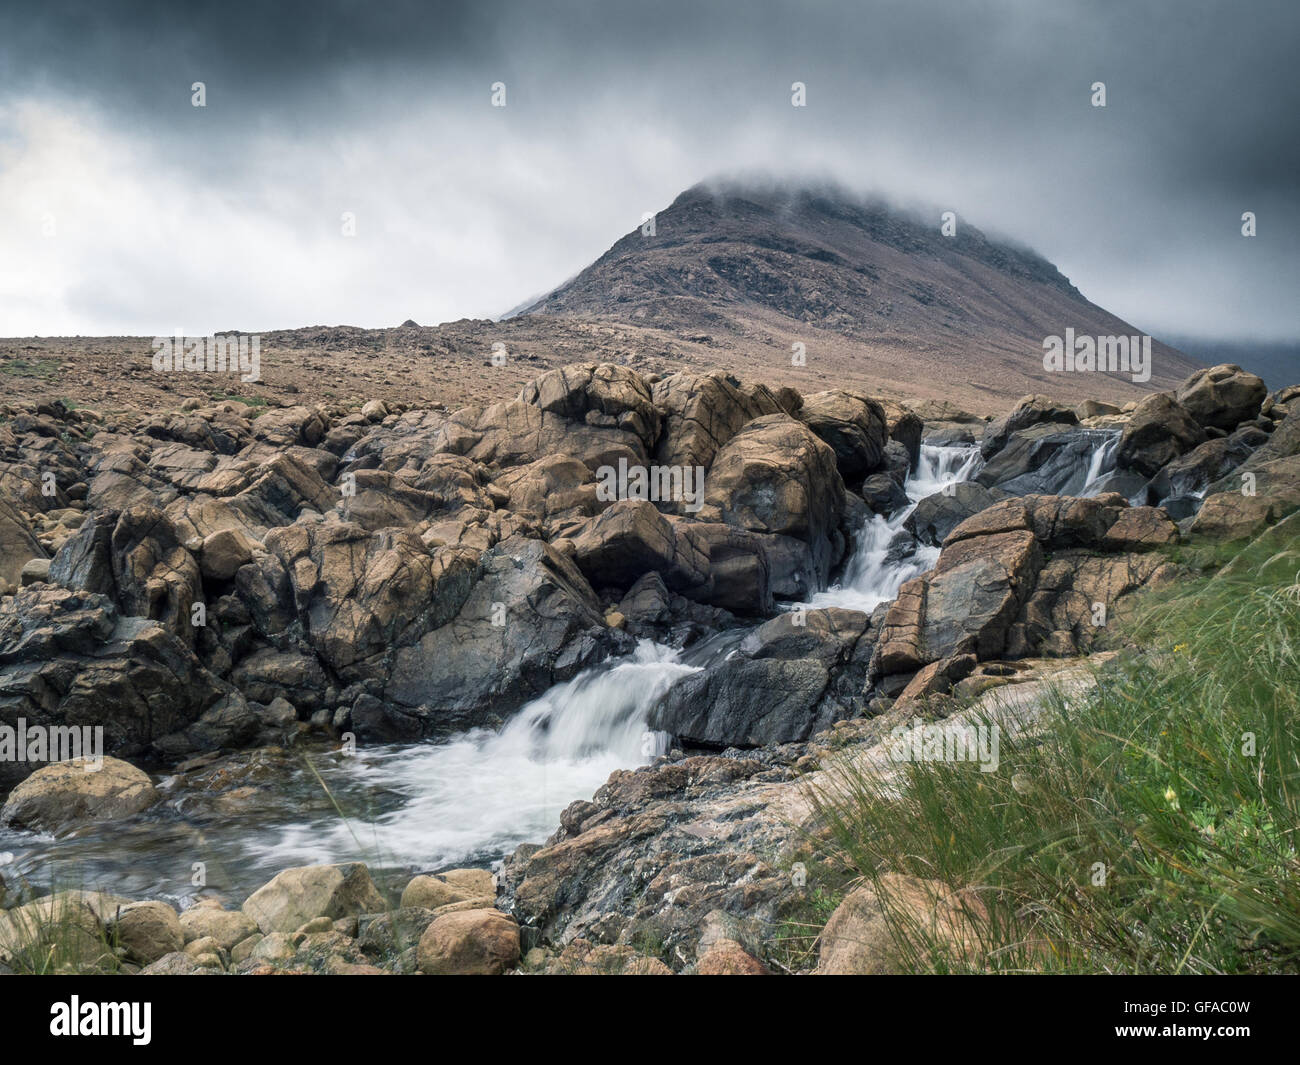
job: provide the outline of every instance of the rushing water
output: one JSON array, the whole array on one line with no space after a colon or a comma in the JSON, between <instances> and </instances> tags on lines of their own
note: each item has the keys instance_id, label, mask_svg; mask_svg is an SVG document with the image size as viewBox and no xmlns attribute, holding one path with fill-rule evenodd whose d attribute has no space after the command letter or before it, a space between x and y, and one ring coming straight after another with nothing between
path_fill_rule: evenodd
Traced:
<instances>
[{"instance_id":1,"label":"rushing water","mask_svg":"<svg viewBox=\"0 0 1300 1065\"><path fill-rule=\"evenodd\" d=\"M167 793L168 779L161 782L167 800L138 817L112 826L88 826L76 835L58 838L0 828L0 873L12 884L24 877L39 885L105 887L129 895L156 895L182 901L197 893L191 883L193 862L203 862L208 884L238 900L287 866L358 859L378 868L429 869L491 862L522 842L543 840L555 830L564 807L577 798L589 798L615 769L643 764L660 751L666 737L645 731L649 709L676 679L701 668L681 661L677 653L645 641L630 659L584 672L523 707L501 731L474 730L444 743L359 748L353 755L317 749L249 774L249 779L265 783L246 806L223 804L219 797L195 790Z\"/></svg>"},{"instance_id":2,"label":"rushing water","mask_svg":"<svg viewBox=\"0 0 1300 1065\"><path fill-rule=\"evenodd\" d=\"M287 866L363 859L375 869L416 870L491 863L523 842L543 840L554 831L565 805L590 796L615 769L643 764L660 751L666 737L646 731L649 711L676 680L734 651L745 632L733 629L680 653L643 641L631 658L588 670L524 706L501 731L474 730L445 742L360 748L351 754L320 746L279 756L255 753L180 785L172 778L161 779L164 801L135 818L108 826L90 826L60 838L0 828L0 873L12 886L26 878L36 885L100 887L134 897L152 895L183 903L199 892L192 882L194 863L203 863L207 884L237 902ZM898 558L889 553L917 501L976 475L983 466L977 446L922 446L919 464L904 485L910 503L891 516L871 517L837 586L812 597L809 607L841 606L867 611L896 596L900 584L932 567L940 549L923 545ZM1084 494L1096 494L1110 476L1117 437L1106 436L1091 453Z\"/></svg>"},{"instance_id":3,"label":"rushing water","mask_svg":"<svg viewBox=\"0 0 1300 1065\"><path fill-rule=\"evenodd\" d=\"M890 557L890 549L919 501L952 485L968 480L979 472L982 462L978 446L940 446L923 444L917 467L906 479L904 488L910 503L888 517L872 514L859 536L855 552L847 562L840 580L836 585L812 597L807 606L814 608L839 607L869 612L881 603L894 599L902 584L932 568L939 556L939 548L920 544L908 557L897 559Z\"/></svg>"}]
</instances>

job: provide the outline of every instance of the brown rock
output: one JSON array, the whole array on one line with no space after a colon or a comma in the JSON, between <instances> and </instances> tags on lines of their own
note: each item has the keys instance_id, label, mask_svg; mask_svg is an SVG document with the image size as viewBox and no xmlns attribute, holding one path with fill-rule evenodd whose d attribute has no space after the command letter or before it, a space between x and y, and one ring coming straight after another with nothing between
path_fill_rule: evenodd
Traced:
<instances>
[{"instance_id":1,"label":"brown rock","mask_svg":"<svg viewBox=\"0 0 1300 1065\"><path fill-rule=\"evenodd\" d=\"M477 909L444 914L433 921L421 937L417 950L419 969L429 975L498 975L517 965L520 957L519 929L513 918L495 909Z\"/></svg>"},{"instance_id":2,"label":"brown rock","mask_svg":"<svg viewBox=\"0 0 1300 1065\"><path fill-rule=\"evenodd\" d=\"M79 759L44 766L30 775L10 793L0 813L0 822L34 830L58 832L87 821L110 821L123 819L150 807L160 799L146 772L116 758L104 757L100 763Z\"/></svg>"}]
</instances>

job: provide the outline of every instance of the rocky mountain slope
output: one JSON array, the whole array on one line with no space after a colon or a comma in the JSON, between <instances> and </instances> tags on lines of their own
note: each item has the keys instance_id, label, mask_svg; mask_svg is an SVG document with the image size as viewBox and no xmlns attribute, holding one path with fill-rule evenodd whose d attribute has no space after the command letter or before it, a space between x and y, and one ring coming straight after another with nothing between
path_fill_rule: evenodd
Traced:
<instances>
[{"instance_id":1,"label":"rocky mountain slope","mask_svg":"<svg viewBox=\"0 0 1300 1065\"><path fill-rule=\"evenodd\" d=\"M720 370L805 392L848 386L898 400L950 402L981 415L997 414L1023 393L1044 392L1071 403L1090 398L1122 404L1175 385L1200 365L1156 340L1150 381L1134 382L1129 374L1045 372L1042 343L1048 336L1134 336L1141 330L1087 301L1053 265L1034 253L987 237L960 218L954 236L942 235L939 217L919 217L833 189L784 190L696 186L655 217L653 236L634 229L576 277L508 321L464 320L426 327L409 321L390 329L325 326L261 331L261 376L253 382L232 373L158 373L152 367L151 337L16 338L0 341L0 379L13 399L55 398L102 411L165 409L188 399L232 398L245 402L361 403L370 398L448 408L507 399L543 370L581 361L615 362L644 373Z\"/></svg>"}]
</instances>

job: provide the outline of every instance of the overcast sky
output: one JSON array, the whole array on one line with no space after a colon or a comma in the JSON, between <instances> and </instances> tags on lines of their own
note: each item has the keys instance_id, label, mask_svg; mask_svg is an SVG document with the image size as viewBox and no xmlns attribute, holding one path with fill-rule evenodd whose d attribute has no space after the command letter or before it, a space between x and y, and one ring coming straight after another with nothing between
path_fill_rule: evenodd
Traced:
<instances>
[{"instance_id":1,"label":"overcast sky","mask_svg":"<svg viewBox=\"0 0 1300 1065\"><path fill-rule=\"evenodd\" d=\"M1091 299L1149 332L1295 340L1300 336L1300 79L1295 76L1300 7L1295 1L895 0L872 2L654 0L290 3L6 2L0 12L0 335L131 334L348 323L369 326L495 316L565 280L688 186L712 176L757 172L834 178L852 187L953 210L972 224L1019 239L1052 260ZM791 82L807 84L807 107L791 107ZM1241 236L1242 212L1256 212L1258 237ZM1093 82L1106 83L1107 107L1090 105ZM192 107L192 82L205 82L207 107ZM506 107L491 106L492 83L506 84ZM343 212L355 214L356 237L341 235Z\"/></svg>"}]
</instances>

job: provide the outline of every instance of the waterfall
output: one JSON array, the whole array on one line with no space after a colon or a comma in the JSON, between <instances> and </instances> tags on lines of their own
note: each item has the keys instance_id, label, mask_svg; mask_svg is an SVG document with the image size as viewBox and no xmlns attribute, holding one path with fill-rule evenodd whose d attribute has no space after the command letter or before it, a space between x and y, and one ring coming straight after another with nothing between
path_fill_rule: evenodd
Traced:
<instances>
[{"instance_id":1,"label":"waterfall","mask_svg":"<svg viewBox=\"0 0 1300 1065\"><path fill-rule=\"evenodd\" d=\"M810 608L839 607L869 612L881 603L894 599L903 583L933 567L939 555L939 548L920 544L905 557L891 557L891 549L906 520L919 501L952 485L969 480L983 466L978 445L944 446L923 444L917 467L906 479L903 489L911 502L887 518L881 515L871 515L859 537L855 550L846 565L839 584L814 596L805 606Z\"/></svg>"},{"instance_id":2,"label":"waterfall","mask_svg":"<svg viewBox=\"0 0 1300 1065\"><path fill-rule=\"evenodd\" d=\"M1121 437L1120 431L1113 431L1095 445L1092 451L1083 487L1078 494L1083 497L1089 497L1101 494L1116 473L1116 457Z\"/></svg>"},{"instance_id":3,"label":"waterfall","mask_svg":"<svg viewBox=\"0 0 1300 1065\"><path fill-rule=\"evenodd\" d=\"M614 770L639 765L662 753L668 737L645 728L650 710L676 680L700 668L682 663L676 651L642 640L631 658L598 666L552 688L520 709L499 732L477 729L443 743L359 749L349 761L347 788L396 790L401 800L395 809L368 818L360 839L387 861L429 867L497 857L522 842L542 840L553 832L565 807L576 799L589 799ZM284 826L278 836L264 841L279 861L329 861L348 849L353 829L336 823L327 826L298 823Z\"/></svg>"}]
</instances>

